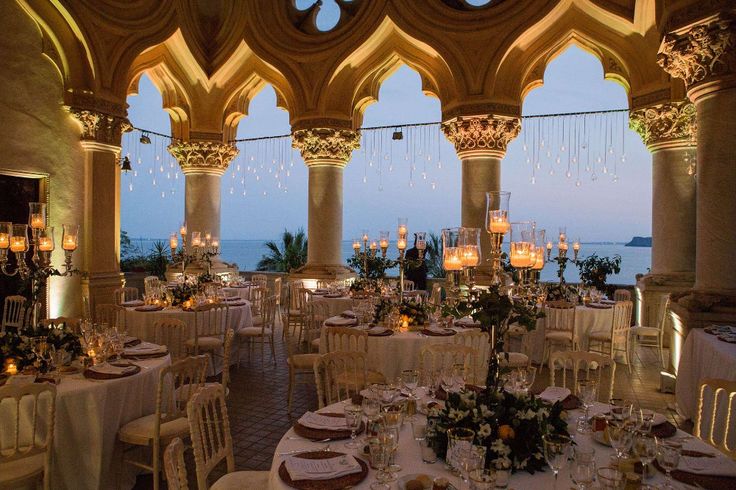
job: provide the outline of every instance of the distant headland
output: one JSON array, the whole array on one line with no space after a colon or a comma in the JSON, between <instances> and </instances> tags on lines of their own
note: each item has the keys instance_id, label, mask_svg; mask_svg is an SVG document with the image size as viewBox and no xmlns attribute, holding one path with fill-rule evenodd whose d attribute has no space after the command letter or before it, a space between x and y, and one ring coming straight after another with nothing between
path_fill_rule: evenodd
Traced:
<instances>
[{"instance_id":1,"label":"distant headland","mask_svg":"<svg viewBox=\"0 0 736 490\"><path fill-rule=\"evenodd\" d=\"M652 237L646 237L634 236L631 241L625 244L625 246L630 247L652 247Z\"/></svg>"}]
</instances>

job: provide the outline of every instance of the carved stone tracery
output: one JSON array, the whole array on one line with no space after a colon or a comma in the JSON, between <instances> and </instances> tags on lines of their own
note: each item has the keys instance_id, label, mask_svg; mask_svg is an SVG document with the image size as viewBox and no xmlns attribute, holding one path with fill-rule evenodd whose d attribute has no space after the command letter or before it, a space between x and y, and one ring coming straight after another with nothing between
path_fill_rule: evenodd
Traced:
<instances>
[{"instance_id":1,"label":"carved stone tracery","mask_svg":"<svg viewBox=\"0 0 736 490\"><path fill-rule=\"evenodd\" d=\"M685 34L681 35L670 34L665 37L660 48L657 63L669 74L674 77L683 79L688 89L698 84L708 82L726 76L736 74L736 22L732 19L720 19L707 24L701 24L694 27Z\"/></svg>"},{"instance_id":2,"label":"carved stone tracery","mask_svg":"<svg viewBox=\"0 0 736 490\"><path fill-rule=\"evenodd\" d=\"M82 133L80 137L82 141L92 141L114 146L120 146L122 133L132 130L132 126L126 118L86 109L74 107L69 107L68 112L82 125Z\"/></svg>"},{"instance_id":3,"label":"carved stone tracery","mask_svg":"<svg viewBox=\"0 0 736 490\"><path fill-rule=\"evenodd\" d=\"M238 153L239 151L235 145L214 141L179 141L171 144L166 148L170 154L176 158L184 174L203 173L218 175L224 174L229 164Z\"/></svg>"},{"instance_id":4,"label":"carved stone tracery","mask_svg":"<svg viewBox=\"0 0 736 490\"><path fill-rule=\"evenodd\" d=\"M351 130L323 128L295 130L292 134L292 147L298 149L307 165L314 161L329 160L343 163L344 166L351 157L352 151L360 147L360 132Z\"/></svg>"},{"instance_id":5,"label":"carved stone tracery","mask_svg":"<svg viewBox=\"0 0 736 490\"><path fill-rule=\"evenodd\" d=\"M454 144L456 151L461 158L463 153L486 150L490 150L498 153L501 158L506 151L508 143L518 135L521 127L519 118L502 116L484 115L485 116L458 117L443 123L442 128L447 139Z\"/></svg>"},{"instance_id":6,"label":"carved stone tracery","mask_svg":"<svg viewBox=\"0 0 736 490\"><path fill-rule=\"evenodd\" d=\"M629 117L629 127L640 135L645 145L650 148L659 144L681 140L693 144L696 136L695 127L695 119L696 113L695 106L687 100L678 102L664 103L632 111Z\"/></svg>"}]
</instances>

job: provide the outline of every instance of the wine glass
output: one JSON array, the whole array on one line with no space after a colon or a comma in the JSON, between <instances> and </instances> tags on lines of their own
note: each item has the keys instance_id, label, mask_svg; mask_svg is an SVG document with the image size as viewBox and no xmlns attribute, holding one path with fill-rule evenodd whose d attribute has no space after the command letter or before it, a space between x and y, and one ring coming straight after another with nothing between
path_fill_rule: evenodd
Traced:
<instances>
[{"instance_id":1,"label":"wine glass","mask_svg":"<svg viewBox=\"0 0 736 490\"><path fill-rule=\"evenodd\" d=\"M633 427L624 422L620 422L613 420L607 421L607 428L610 442L616 453L616 457L620 460L626 455L631 448L633 441L633 435L632 431Z\"/></svg>"},{"instance_id":2,"label":"wine glass","mask_svg":"<svg viewBox=\"0 0 736 490\"><path fill-rule=\"evenodd\" d=\"M614 398L610 400L611 408L611 413L614 420L618 422L624 422L630 419L632 414L633 407L633 403L627 400Z\"/></svg>"},{"instance_id":3,"label":"wine glass","mask_svg":"<svg viewBox=\"0 0 736 490\"><path fill-rule=\"evenodd\" d=\"M389 463L387 470L389 471L390 481L395 481L396 478L395 473L399 472L403 469L401 466L395 463L395 456L398 449L399 433L399 427L384 427L379 435L379 439L387 446L390 452Z\"/></svg>"},{"instance_id":4,"label":"wine glass","mask_svg":"<svg viewBox=\"0 0 736 490\"><path fill-rule=\"evenodd\" d=\"M563 468L568 459L568 455L571 442L569 437L564 435L548 434L543 436L544 456L547 463L552 470L554 475L554 488L556 490L559 471Z\"/></svg>"},{"instance_id":5,"label":"wine glass","mask_svg":"<svg viewBox=\"0 0 736 490\"><path fill-rule=\"evenodd\" d=\"M636 434L634 440L633 449L635 454L640 460L643 466L642 475L643 480L647 478L648 474L648 465L651 464L654 459L657 455L657 442L655 437L648 432L641 431Z\"/></svg>"},{"instance_id":6,"label":"wine glass","mask_svg":"<svg viewBox=\"0 0 736 490\"><path fill-rule=\"evenodd\" d=\"M483 467L485 462L486 450L486 446L474 445L471 444L460 447L455 456L461 471L461 479L469 486L469 476L470 472Z\"/></svg>"},{"instance_id":7,"label":"wine glass","mask_svg":"<svg viewBox=\"0 0 736 490\"><path fill-rule=\"evenodd\" d=\"M651 431L651 430L655 416L655 412L653 410L640 408L636 413L637 419L637 424L640 426L641 430L647 431Z\"/></svg>"},{"instance_id":8,"label":"wine glass","mask_svg":"<svg viewBox=\"0 0 736 490\"><path fill-rule=\"evenodd\" d=\"M577 430L581 433L589 433L591 429L589 421L589 410L597 398L598 388L598 382L594 379L586 379L578 381L577 392L583 405L584 409L583 415L579 417Z\"/></svg>"},{"instance_id":9,"label":"wine glass","mask_svg":"<svg viewBox=\"0 0 736 490\"><path fill-rule=\"evenodd\" d=\"M601 489L612 490L623 490L625 483L625 477L624 473L613 467L606 467L598 469L597 473L597 479Z\"/></svg>"},{"instance_id":10,"label":"wine glass","mask_svg":"<svg viewBox=\"0 0 736 490\"><path fill-rule=\"evenodd\" d=\"M518 369L518 379L521 390L528 393L528 391L534 383L537 371L537 368L533 366L529 366L527 367L523 367Z\"/></svg>"},{"instance_id":11,"label":"wine glass","mask_svg":"<svg viewBox=\"0 0 736 490\"><path fill-rule=\"evenodd\" d=\"M455 391L459 391L463 389L465 385L465 368L463 364L454 364L452 367L452 389Z\"/></svg>"},{"instance_id":12,"label":"wine glass","mask_svg":"<svg viewBox=\"0 0 736 490\"><path fill-rule=\"evenodd\" d=\"M570 478L577 486L579 490L584 490L594 481L596 473L595 452L594 448L584 448L577 445L573 450L573 457L570 469Z\"/></svg>"},{"instance_id":13,"label":"wine glass","mask_svg":"<svg viewBox=\"0 0 736 490\"><path fill-rule=\"evenodd\" d=\"M409 392L410 396L413 397L415 396L415 391L418 385L419 381L419 371L415 370L404 370L401 374L401 379L403 384Z\"/></svg>"},{"instance_id":14,"label":"wine glass","mask_svg":"<svg viewBox=\"0 0 736 490\"><path fill-rule=\"evenodd\" d=\"M376 476L376 482L370 486L373 489L386 489L390 488L385 482L393 481L390 474L386 471L390 458L390 450L388 446L384 444L378 439L374 438L369 443L370 460L371 466L379 470Z\"/></svg>"},{"instance_id":15,"label":"wine glass","mask_svg":"<svg viewBox=\"0 0 736 490\"><path fill-rule=\"evenodd\" d=\"M657 439L656 438L657 448L656 460L665 471L666 475L666 488L673 489L675 488L672 482L671 471L678 467L681 454L681 445L671 442L667 442Z\"/></svg>"},{"instance_id":16,"label":"wine glass","mask_svg":"<svg viewBox=\"0 0 736 490\"><path fill-rule=\"evenodd\" d=\"M361 425L363 412L362 407L363 406L350 404L350 405L345 406L344 410L347 426L351 429L350 442L345 443L345 447L352 449L358 448L360 445L356 440L357 432Z\"/></svg>"}]
</instances>

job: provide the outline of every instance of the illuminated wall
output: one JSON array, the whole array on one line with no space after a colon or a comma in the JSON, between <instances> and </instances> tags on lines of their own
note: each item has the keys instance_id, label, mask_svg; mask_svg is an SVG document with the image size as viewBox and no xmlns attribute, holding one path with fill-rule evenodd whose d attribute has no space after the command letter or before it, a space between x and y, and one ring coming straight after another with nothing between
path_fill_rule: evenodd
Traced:
<instances>
[{"instance_id":1,"label":"illuminated wall","mask_svg":"<svg viewBox=\"0 0 736 490\"><path fill-rule=\"evenodd\" d=\"M82 151L79 142L79 129L62 107L62 83L59 73L51 62L41 53L42 37L35 24L15 2L0 2L0 59L2 63L0 70L0 169L49 174L50 180L49 211L49 224L55 227L57 248L52 259L56 265L63 263L63 253L60 246L61 223L82 223L84 180ZM50 286L49 316L80 314L80 282L78 278L52 278Z\"/></svg>"}]
</instances>

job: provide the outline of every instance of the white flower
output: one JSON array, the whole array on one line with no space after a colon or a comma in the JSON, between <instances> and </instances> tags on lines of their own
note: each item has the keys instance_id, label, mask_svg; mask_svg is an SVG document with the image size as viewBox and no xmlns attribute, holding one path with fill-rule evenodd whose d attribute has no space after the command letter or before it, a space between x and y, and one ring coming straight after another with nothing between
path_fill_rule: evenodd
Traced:
<instances>
[{"instance_id":1,"label":"white flower","mask_svg":"<svg viewBox=\"0 0 736 490\"><path fill-rule=\"evenodd\" d=\"M491 428L490 424L481 424L478 429L478 430L477 434L479 438L484 438L490 436L491 432Z\"/></svg>"},{"instance_id":2,"label":"white flower","mask_svg":"<svg viewBox=\"0 0 736 490\"><path fill-rule=\"evenodd\" d=\"M491 446L491 450L493 451L501 457L505 457L509 455L511 451L510 447L506 445L502 439L498 438L499 439L494 440Z\"/></svg>"},{"instance_id":3,"label":"white flower","mask_svg":"<svg viewBox=\"0 0 736 490\"><path fill-rule=\"evenodd\" d=\"M468 412L452 408L449 411L448 417L452 420L458 421L462 419L466 416L467 416Z\"/></svg>"}]
</instances>

